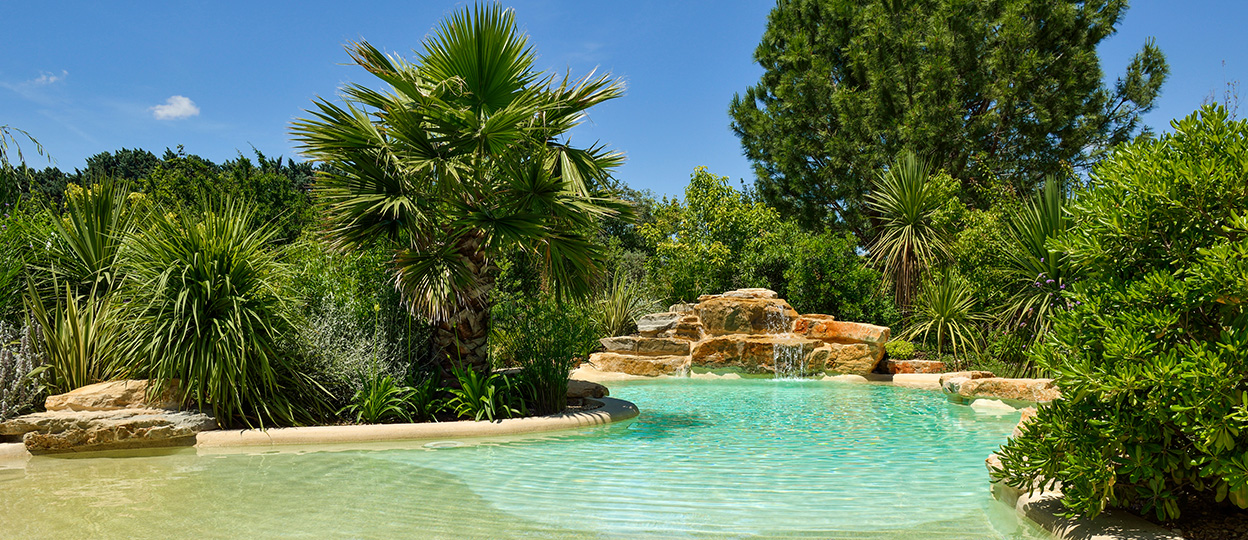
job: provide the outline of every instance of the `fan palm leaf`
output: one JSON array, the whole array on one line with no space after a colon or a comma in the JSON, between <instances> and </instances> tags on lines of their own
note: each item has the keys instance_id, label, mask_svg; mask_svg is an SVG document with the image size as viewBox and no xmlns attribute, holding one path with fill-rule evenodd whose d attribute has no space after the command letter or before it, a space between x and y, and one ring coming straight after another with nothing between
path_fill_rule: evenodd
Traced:
<instances>
[{"instance_id":1,"label":"fan palm leaf","mask_svg":"<svg viewBox=\"0 0 1248 540\"><path fill-rule=\"evenodd\" d=\"M341 105L318 98L308 118L295 121L292 131L304 154L328 166L317 184L327 214L329 236L341 249L356 249L380 241L393 246L395 282L415 314L432 319L443 359L484 367L490 292L493 288L494 259L516 247L542 261L548 284L562 296L584 296L602 269L603 252L593 241L601 218L628 214L629 207L604 195L612 169L622 163L622 155L596 142L587 148L573 147L565 134L584 120L589 107L622 95L622 84L604 75L557 79L534 69L535 53L516 25L513 11L495 5L477 6L454 12L426 39L414 62L386 54L366 42L347 44L350 58L389 87L380 91L353 84L344 88Z\"/></svg>"}]
</instances>

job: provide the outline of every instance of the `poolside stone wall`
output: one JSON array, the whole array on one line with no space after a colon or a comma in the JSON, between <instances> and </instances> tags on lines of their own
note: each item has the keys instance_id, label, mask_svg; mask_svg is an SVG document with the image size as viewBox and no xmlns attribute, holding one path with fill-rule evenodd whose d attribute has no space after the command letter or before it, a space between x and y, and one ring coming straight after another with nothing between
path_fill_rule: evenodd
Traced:
<instances>
[{"instance_id":1,"label":"poolside stone wall","mask_svg":"<svg viewBox=\"0 0 1248 540\"><path fill-rule=\"evenodd\" d=\"M800 314L772 290L752 288L699 297L697 302L672 305L667 312L649 314L639 318L637 335L601 339L604 351L591 355L590 363L601 370L648 376L683 374L692 371L733 372L745 375L773 376L777 372L802 376L829 374L866 375L874 370L884 355L883 346L891 334L888 327L836 320L828 314Z\"/></svg>"}]
</instances>

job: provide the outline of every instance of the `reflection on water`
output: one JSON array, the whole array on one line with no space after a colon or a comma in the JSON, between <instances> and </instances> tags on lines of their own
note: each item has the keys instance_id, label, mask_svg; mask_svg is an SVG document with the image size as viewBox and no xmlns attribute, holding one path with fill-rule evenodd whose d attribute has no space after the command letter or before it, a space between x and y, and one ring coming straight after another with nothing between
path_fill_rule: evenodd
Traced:
<instances>
[{"instance_id":1,"label":"reflection on water","mask_svg":"<svg viewBox=\"0 0 1248 540\"><path fill-rule=\"evenodd\" d=\"M0 471L0 536L7 538L668 538L942 538L959 539L1044 537L1020 527L1009 511L989 498L982 459L1005 439L1018 415L978 416L971 408L950 405L938 394L888 387L757 380L721 381L674 380L616 385L612 394L637 403L643 414L636 422L510 441L457 441L467 446L390 445L398 448L319 452L198 455L192 448L141 457L34 458L24 470Z\"/></svg>"}]
</instances>

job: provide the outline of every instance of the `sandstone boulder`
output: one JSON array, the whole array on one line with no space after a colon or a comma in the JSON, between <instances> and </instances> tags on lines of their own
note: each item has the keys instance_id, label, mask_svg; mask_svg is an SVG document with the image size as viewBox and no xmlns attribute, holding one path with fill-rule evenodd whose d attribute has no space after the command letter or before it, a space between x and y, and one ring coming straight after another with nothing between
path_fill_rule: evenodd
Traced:
<instances>
[{"instance_id":1,"label":"sandstone boulder","mask_svg":"<svg viewBox=\"0 0 1248 540\"><path fill-rule=\"evenodd\" d=\"M679 303L673 305L669 307L669 312L677 313L685 315L693 314L697 304L689 303Z\"/></svg>"},{"instance_id":2,"label":"sandstone boulder","mask_svg":"<svg viewBox=\"0 0 1248 540\"><path fill-rule=\"evenodd\" d=\"M957 378L975 379L990 378L996 377L991 371L960 371L958 372L951 372L942 374L939 380L940 385L944 387L946 381Z\"/></svg>"},{"instance_id":3,"label":"sandstone boulder","mask_svg":"<svg viewBox=\"0 0 1248 540\"><path fill-rule=\"evenodd\" d=\"M778 293L769 289L763 288L744 288L726 292L720 296L730 298L746 298L769 299L778 299Z\"/></svg>"},{"instance_id":4,"label":"sandstone boulder","mask_svg":"<svg viewBox=\"0 0 1248 540\"><path fill-rule=\"evenodd\" d=\"M670 312L647 314L639 318L637 322L638 332L643 336L654 337L670 329L685 316L680 313Z\"/></svg>"},{"instance_id":5,"label":"sandstone boulder","mask_svg":"<svg viewBox=\"0 0 1248 540\"><path fill-rule=\"evenodd\" d=\"M980 398L986 398L1041 403L1049 402L1060 397L1060 391L1053 383L1053 379L1022 379L988 378L975 379L961 378L946 379L941 385L945 393L952 399L963 402Z\"/></svg>"},{"instance_id":6,"label":"sandstone boulder","mask_svg":"<svg viewBox=\"0 0 1248 540\"><path fill-rule=\"evenodd\" d=\"M799 315L785 300L772 298L716 296L700 302L697 306L697 313L706 332L712 336L721 336L733 334L778 334L791 332L791 323Z\"/></svg>"},{"instance_id":7,"label":"sandstone boulder","mask_svg":"<svg viewBox=\"0 0 1248 540\"><path fill-rule=\"evenodd\" d=\"M705 329L697 315L686 315L668 330L662 334L664 336L694 342L704 339L706 335Z\"/></svg>"},{"instance_id":8,"label":"sandstone boulder","mask_svg":"<svg viewBox=\"0 0 1248 540\"><path fill-rule=\"evenodd\" d=\"M809 364L823 366L823 370L829 373L846 374L851 374L864 376L874 371L882 356L882 348L873 344L859 343L850 344L832 343L824 343L816 340L811 340L822 344L814 350L811 357L808 361Z\"/></svg>"},{"instance_id":9,"label":"sandstone boulder","mask_svg":"<svg viewBox=\"0 0 1248 540\"><path fill-rule=\"evenodd\" d=\"M663 337L651 337L621 336L617 337L603 338L599 340L607 351L622 354L630 354L656 356L688 355L690 351L690 342L686 340Z\"/></svg>"},{"instance_id":10,"label":"sandstone boulder","mask_svg":"<svg viewBox=\"0 0 1248 540\"><path fill-rule=\"evenodd\" d=\"M801 316L795 320L793 332L809 338L822 340L831 343L849 344L854 343L869 343L877 346L882 351L883 345L890 337L890 328L862 323L839 321L834 320L831 316L817 314Z\"/></svg>"},{"instance_id":11,"label":"sandstone boulder","mask_svg":"<svg viewBox=\"0 0 1248 540\"><path fill-rule=\"evenodd\" d=\"M573 379L568 380L567 399L601 398L609 395L609 390L604 386L595 382Z\"/></svg>"},{"instance_id":12,"label":"sandstone boulder","mask_svg":"<svg viewBox=\"0 0 1248 540\"><path fill-rule=\"evenodd\" d=\"M99 411L148 408L155 409L179 409L180 403L177 398L179 391L176 384L168 384L160 395L148 396L150 385L148 380L123 380L97 383L79 388L68 393L53 395L46 398L45 407L48 411Z\"/></svg>"},{"instance_id":13,"label":"sandstone boulder","mask_svg":"<svg viewBox=\"0 0 1248 540\"><path fill-rule=\"evenodd\" d=\"M51 411L18 417L0 425L0 435L21 436L27 450L34 454L194 445L195 433L216 428L215 420L207 415L195 412L184 412L155 409L121 409L106 411Z\"/></svg>"},{"instance_id":14,"label":"sandstone boulder","mask_svg":"<svg viewBox=\"0 0 1248 540\"><path fill-rule=\"evenodd\" d=\"M944 362L925 360L899 360L887 359L880 363L881 370L886 373L895 374L935 374L944 373L946 367Z\"/></svg>"},{"instance_id":15,"label":"sandstone boulder","mask_svg":"<svg viewBox=\"0 0 1248 540\"><path fill-rule=\"evenodd\" d=\"M692 350L692 365L696 367L715 369L733 368L749 374L774 374L777 360L792 364L806 363L806 372L822 371L823 364L814 365L811 361L811 354L820 343L816 340L782 336L735 334L708 338L695 344ZM798 367L790 365L783 368L794 369Z\"/></svg>"},{"instance_id":16,"label":"sandstone boulder","mask_svg":"<svg viewBox=\"0 0 1248 540\"><path fill-rule=\"evenodd\" d=\"M1026 428L1026 424L1034 418L1037 412L1036 407L1027 407L1020 410L1021 414L1022 412L1019 422L1014 429L1011 436L1013 438L1017 438L1022 435Z\"/></svg>"},{"instance_id":17,"label":"sandstone boulder","mask_svg":"<svg viewBox=\"0 0 1248 540\"><path fill-rule=\"evenodd\" d=\"M646 356L634 354L623 354L611 352L592 353L588 362L599 370L646 376L674 375L687 373L690 365L690 356Z\"/></svg>"}]
</instances>

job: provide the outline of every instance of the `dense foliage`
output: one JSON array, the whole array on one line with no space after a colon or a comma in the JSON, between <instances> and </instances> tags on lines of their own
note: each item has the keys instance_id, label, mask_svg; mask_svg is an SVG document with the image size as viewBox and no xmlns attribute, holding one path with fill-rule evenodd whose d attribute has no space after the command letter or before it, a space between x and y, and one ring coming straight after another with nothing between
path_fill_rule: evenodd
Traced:
<instances>
[{"instance_id":1,"label":"dense foliage","mask_svg":"<svg viewBox=\"0 0 1248 540\"><path fill-rule=\"evenodd\" d=\"M1071 204L1071 229L1053 244L1084 277L1066 292L1064 309L1053 316L1053 330L1032 355L1055 371L1064 398L1042 408L1023 436L1004 446L1002 458L1009 482L1023 487L1038 479L1061 482L1066 506L1073 512L1094 516L1108 507L1138 507L1163 519L1178 517L1180 501L1188 496L1229 502L1248 509L1248 313L1248 121L1229 121L1225 109L1208 107L1172 125L1175 133L1123 146L1095 170L1088 188Z\"/></svg>"},{"instance_id":2,"label":"dense foliage","mask_svg":"<svg viewBox=\"0 0 1248 540\"><path fill-rule=\"evenodd\" d=\"M1112 89L1105 86L1096 47L1113 34L1126 9L1126 2L1082 2L1063 0L918 1L794 0L781 2L773 10L754 58L765 71L760 82L731 101L732 126L757 171L757 186L763 198L783 212L800 216L805 224L826 223L852 231L864 242L872 237L864 198L876 173L905 148L936 161L932 165L970 184L995 175L1007 179L1021 192L1027 192L1046 174L1059 173L1067 162L1081 169L1111 146L1127 140L1140 131L1140 115L1150 110L1169 69L1161 52L1150 40L1135 57Z\"/></svg>"},{"instance_id":3,"label":"dense foliage","mask_svg":"<svg viewBox=\"0 0 1248 540\"><path fill-rule=\"evenodd\" d=\"M186 397L202 406L209 406L222 425L246 422L293 424L312 420L323 396L319 387L298 370L285 342L298 332L287 291L281 287L288 271L280 259L280 252L266 248L279 231L273 226L254 223L254 213L239 202L226 202L207 208L204 212L157 216L143 232L130 237L124 267L135 284L126 290L126 350L139 361L142 372L161 381L179 380Z\"/></svg>"},{"instance_id":4,"label":"dense foliage","mask_svg":"<svg viewBox=\"0 0 1248 540\"><path fill-rule=\"evenodd\" d=\"M652 209L653 220L640 228L640 234L654 246L654 255L646 260L648 283L663 302L694 301L701 294L711 294L742 287L765 287L776 291L802 313L828 313L842 319L887 324L894 323L898 315L891 299L880 293L881 274L868 267L853 236L829 231L817 233L806 231L754 197L751 192L734 189L726 177L715 176L700 166L691 177L683 201L665 198Z\"/></svg>"}]
</instances>

